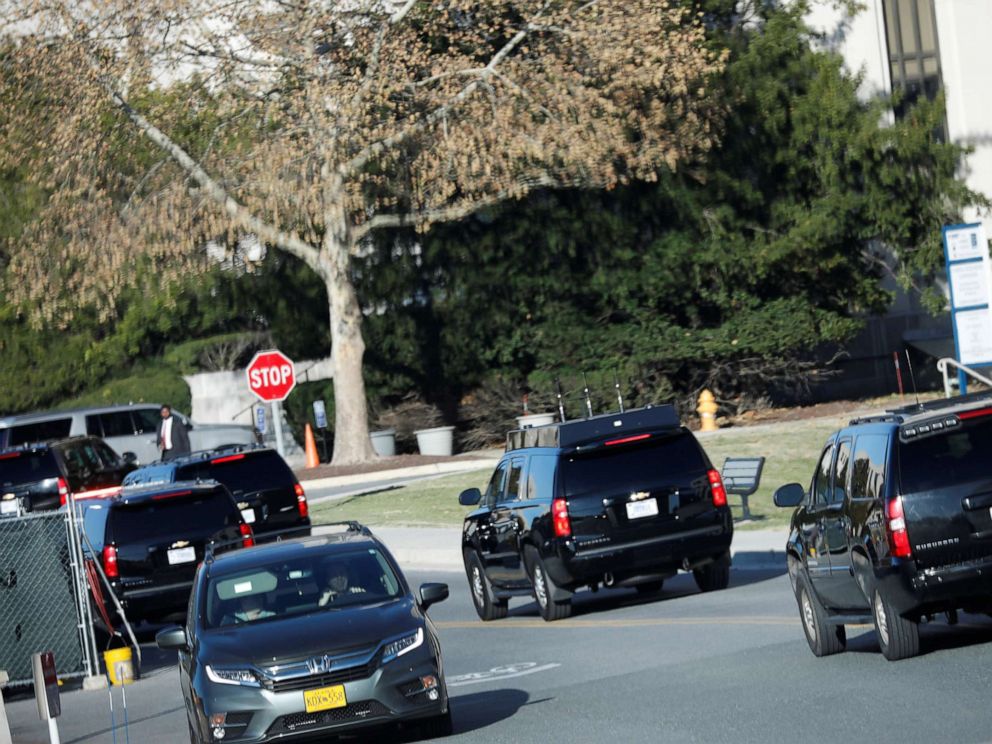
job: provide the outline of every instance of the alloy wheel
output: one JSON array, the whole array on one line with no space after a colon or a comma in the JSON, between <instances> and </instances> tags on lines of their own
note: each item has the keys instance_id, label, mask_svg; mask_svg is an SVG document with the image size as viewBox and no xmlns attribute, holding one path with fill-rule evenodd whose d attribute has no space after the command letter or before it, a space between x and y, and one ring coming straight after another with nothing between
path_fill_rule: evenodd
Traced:
<instances>
[{"instance_id":1,"label":"alloy wheel","mask_svg":"<svg viewBox=\"0 0 992 744\"><path fill-rule=\"evenodd\" d=\"M889 643L889 634L888 621L881 598L878 592L876 591L873 605L878 633L883 644L887 646Z\"/></svg>"},{"instance_id":2,"label":"alloy wheel","mask_svg":"<svg viewBox=\"0 0 992 744\"><path fill-rule=\"evenodd\" d=\"M485 606L485 591L480 569L478 566L474 566L472 570L472 587L473 597L477 606L481 608Z\"/></svg>"},{"instance_id":3,"label":"alloy wheel","mask_svg":"<svg viewBox=\"0 0 992 744\"><path fill-rule=\"evenodd\" d=\"M541 607L546 607L548 604L548 597L547 586L542 567L539 564L534 567L534 577L533 582L536 599Z\"/></svg>"},{"instance_id":4,"label":"alloy wheel","mask_svg":"<svg viewBox=\"0 0 992 744\"><path fill-rule=\"evenodd\" d=\"M817 637L814 610L811 603L808 592L804 589L801 596L801 600L803 620L806 630L811 639L815 644Z\"/></svg>"}]
</instances>

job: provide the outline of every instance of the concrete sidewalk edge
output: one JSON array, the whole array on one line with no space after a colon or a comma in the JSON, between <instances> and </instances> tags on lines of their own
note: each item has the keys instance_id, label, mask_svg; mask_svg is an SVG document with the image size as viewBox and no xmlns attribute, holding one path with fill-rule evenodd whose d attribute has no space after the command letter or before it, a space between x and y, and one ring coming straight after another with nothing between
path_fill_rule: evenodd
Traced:
<instances>
[{"instance_id":1,"label":"concrete sidewalk edge","mask_svg":"<svg viewBox=\"0 0 992 744\"><path fill-rule=\"evenodd\" d=\"M477 458L457 461L438 463L347 475L300 481L304 489L314 489L344 486L402 478L436 474L441 475L493 467L497 460Z\"/></svg>"}]
</instances>

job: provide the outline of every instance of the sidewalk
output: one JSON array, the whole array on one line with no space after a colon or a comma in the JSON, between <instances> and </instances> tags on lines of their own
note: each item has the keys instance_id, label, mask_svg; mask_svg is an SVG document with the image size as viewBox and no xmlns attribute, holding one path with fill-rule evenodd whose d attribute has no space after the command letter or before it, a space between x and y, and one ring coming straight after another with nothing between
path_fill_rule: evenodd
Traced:
<instances>
[{"instance_id":1,"label":"sidewalk","mask_svg":"<svg viewBox=\"0 0 992 744\"><path fill-rule=\"evenodd\" d=\"M498 458L473 456L435 463L380 470L337 476L300 480L304 490L354 485L411 477L418 477L430 475L441 475L495 467L494 466Z\"/></svg>"},{"instance_id":2,"label":"sidewalk","mask_svg":"<svg viewBox=\"0 0 992 744\"><path fill-rule=\"evenodd\" d=\"M371 525L373 533L381 539L404 569L447 571L463 571L461 552L461 529L443 527L431 528L395 527L378 527ZM731 550L734 568L741 570L764 570L772 568L785 568L784 548L788 537L788 529L768 529L770 530L735 531Z\"/></svg>"}]
</instances>

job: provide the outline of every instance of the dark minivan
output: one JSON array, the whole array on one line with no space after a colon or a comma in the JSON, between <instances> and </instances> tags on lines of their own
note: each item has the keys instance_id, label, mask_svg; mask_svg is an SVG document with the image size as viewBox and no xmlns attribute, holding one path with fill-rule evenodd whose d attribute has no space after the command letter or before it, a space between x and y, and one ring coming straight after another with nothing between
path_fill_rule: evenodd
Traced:
<instances>
[{"instance_id":1,"label":"dark minivan","mask_svg":"<svg viewBox=\"0 0 992 744\"><path fill-rule=\"evenodd\" d=\"M48 509L55 509L65 505L69 492L79 497L119 486L126 474L135 468L133 456L121 457L103 441L94 437L76 437L49 443L33 444L0 451L0 517L15 516L20 513Z\"/></svg>"},{"instance_id":2,"label":"dark minivan","mask_svg":"<svg viewBox=\"0 0 992 744\"><path fill-rule=\"evenodd\" d=\"M236 546L253 546L253 534L227 489L219 483L210 481L199 483L174 483L140 487L125 487L118 496L85 504L84 530L89 543L85 547L97 556L114 592L131 622L181 619L185 614L197 565L203 561L208 543L214 541Z\"/></svg>"},{"instance_id":3,"label":"dark minivan","mask_svg":"<svg viewBox=\"0 0 992 744\"><path fill-rule=\"evenodd\" d=\"M458 500L465 506L479 506L464 518L462 546L464 562L476 611L484 621L506 616L509 597L534 595L545 620L555 620L570 615L572 593L582 587L635 587L640 593L654 593L679 570L691 570L701 590L723 589L728 585L733 524L722 479L693 435L681 424L672 406L658 406L509 432L505 453L483 495L477 488L464 491Z\"/></svg>"},{"instance_id":4,"label":"dark minivan","mask_svg":"<svg viewBox=\"0 0 992 744\"><path fill-rule=\"evenodd\" d=\"M256 533L304 527L310 524L305 492L291 469L276 451L262 446L239 446L197 452L171 461L156 463L136 470L125 479L125 485L213 480L224 484L234 497L246 521Z\"/></svg>"},{"instance_id":5,"label":"dark minivan","mask_svg":"<svg viewBox=\"0 0 992 744\"><path fill-rule=\"evenodd\" d=\"M958 610L992 613L992 395L986 394L933 402L851 421L849 426L831 435L824 446L808 489L794 482L775 491L776 505L795 507L786 551L806 638L813 653L819 657L845 649L845 625L873 621L881 651L890 661L913 656L919 651L919 621L943 612L954 623Z\"/></svg>"}]
</instances>

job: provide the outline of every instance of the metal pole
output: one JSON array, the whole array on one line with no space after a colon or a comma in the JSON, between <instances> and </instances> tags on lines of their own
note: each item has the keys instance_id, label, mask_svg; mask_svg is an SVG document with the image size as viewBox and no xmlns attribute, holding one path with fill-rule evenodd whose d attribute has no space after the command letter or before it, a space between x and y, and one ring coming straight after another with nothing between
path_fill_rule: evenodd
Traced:
<instances>
[{"instance_id":1,"label":"metal pole","mask_svg":"<svg viewBox=\"0 0 992 744\"><path fill-rule=\"evenodd\" d=\"M280 456L285 456L284 449L282 425L282 413L280 401L274 401L272 404L273 421L276 439L276 447Z\"/></svg>"},{"instance_id":2,"label":"metal pole","mask_svg":"<svg viewBox=\"0 0 992 744\"><path fill-rule=\"evenodd\" d=\"M0 694L0 744L12 744L12 742L3 699L2 694ZM6 671L0 671L0 685L6 684L8 680L8 676Z\"/></svg>"}]
</instances>

